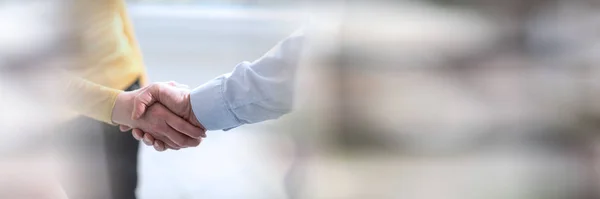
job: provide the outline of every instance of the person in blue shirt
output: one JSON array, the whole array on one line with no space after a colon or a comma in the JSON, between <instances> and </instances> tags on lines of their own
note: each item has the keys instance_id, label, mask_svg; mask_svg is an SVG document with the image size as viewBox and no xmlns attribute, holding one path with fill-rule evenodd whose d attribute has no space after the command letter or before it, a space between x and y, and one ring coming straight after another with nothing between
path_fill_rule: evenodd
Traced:
<instances>
[{"instance_id":1,"label":"person in blue shirt","mask_svg":"<svg viewBox=\"0 0 600 199\"><path fill-rule=\"evenodd\" d=\"M134 96L132 120L142 117L146 110L155 103L160 103L176 114L196 125L208 130L229 130L245 124L250 124L278 118L292 110L295 75L305 38L304 31L300 30L282 41L260 58L253 62L243 62L238 64L232 72L220 76L190 91L177 83L154 83L137 91L125 92L121 95ZM135 128L132 133L135 138L143 141L146 145L153 146L158 151L163 151L167 149L181 149L168 136L161 134L151 134ZM121 125L121 131L130 130L128 126Z\"/></svg>"}]
</instances>

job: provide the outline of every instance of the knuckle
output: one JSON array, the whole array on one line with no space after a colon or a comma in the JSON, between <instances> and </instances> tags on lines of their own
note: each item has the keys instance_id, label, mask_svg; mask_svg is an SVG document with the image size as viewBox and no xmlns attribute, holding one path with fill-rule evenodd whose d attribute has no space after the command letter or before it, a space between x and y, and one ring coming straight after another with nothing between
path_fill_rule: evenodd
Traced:
<instances>
[{"instance_id":1,"label":"knuckle","mask_svg":"<svg viewBox=\"0 0 600 199\"><path fill-rule=\"evenodd\" d=\"M146 134L143 136L145 140L153 141L153 137L149 134Z\"/></svg>"},{"instance_id":2,"label":"knuckle","mask_svg":"<svg viewBox=\"0 0 600 199\"><path fill-rule=\"evenodd\" d=\"M155 83L152 85L152 89L160 91L163 85L164 84L159 83Z\"/></svg>"},{"instance_id":3,"label":"knuckle","mask_svg":"<svg viewBox=\"0 0 600 199\"><path fill-rule=\"evenodd\" d=\"M155 82L151 83L148 87L151 88L155 88L159 86L161 84Z\"/></svg>"},{"instance_id":4,"label":"knuckle","mask_svg":"<svg viewBox=\"0 0 600 199\"><path fill-rule=\"evenodd\" d=\"M138 94L133 97L133 101L135 104L143 102L142 101L142 96L139 94Z\"/></svg>"}]
</instances>

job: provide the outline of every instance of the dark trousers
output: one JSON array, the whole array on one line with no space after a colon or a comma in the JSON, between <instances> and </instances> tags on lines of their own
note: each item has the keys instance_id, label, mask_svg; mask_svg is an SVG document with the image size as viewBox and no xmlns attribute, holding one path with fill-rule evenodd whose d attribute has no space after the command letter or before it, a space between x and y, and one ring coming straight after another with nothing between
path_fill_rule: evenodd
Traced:
<instances>
[{"instance_id":1,"label":"dark trousers","mask_svg":"<svg viewBox=\"0 0 600 199\"><path fill-rule=\"evenodd\" d=\"M65 179L64 187L66 192L70 199L136 199L135 192L137 185L137 159L139 142L132 137L131 132L121 132L118 126L113 126L84 117L80 117L64 124L59 130L56 142L57 148L62 155L68 168L69 177ZM127 90L134 90L139 88L139 84L136 83Z\"/></svg>"}]
</instances>

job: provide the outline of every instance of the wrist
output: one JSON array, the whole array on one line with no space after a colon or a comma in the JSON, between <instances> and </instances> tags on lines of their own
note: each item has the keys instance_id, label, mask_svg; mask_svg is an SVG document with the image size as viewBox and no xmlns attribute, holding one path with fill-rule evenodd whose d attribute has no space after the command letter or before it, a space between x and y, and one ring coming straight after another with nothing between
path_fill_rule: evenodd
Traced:
<instances>
[{"instance_id":1,"label":"wrist","mask_svg":"<svg viewBox=\"0 0 600 199\"><path fill-rule=\"evenodd\" d=\"M113 107L111 119L113 123L120 124L130 125L132 120L131 121L131 117L133 110L133 101L134 97L133 93L129 92L120 92L122 93L118 94L116 98L114 107Z\"/></svg>"},{"instance_id":2,"label":"wrist","mask_svg":"<svg viewBox=\"0 0 600 199\"><path fill-rule=\"evenodd\" d=\"M192 107L193 105L191 101L190 92L187 92L184 96L185 101L187 101L189 105L188 109L189 111L188 113L189 117L187 118L192 124L202 128L202 129L206 129L204 127L197 118L194 112Z\"/></svg>"}]
</instances>

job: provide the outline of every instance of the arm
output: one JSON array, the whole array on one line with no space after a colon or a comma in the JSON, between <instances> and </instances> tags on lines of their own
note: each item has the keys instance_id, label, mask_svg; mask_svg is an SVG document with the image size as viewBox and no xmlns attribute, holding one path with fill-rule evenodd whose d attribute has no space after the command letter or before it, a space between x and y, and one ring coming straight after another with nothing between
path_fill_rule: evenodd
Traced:
<instances>
[{"instance_id":1,"label":"arm","mask_svg":"<svg viewBox=\"0 0 600 199\"><path fill-rule=\"evenodd\" d=\"M200 137L204 135L204 129L194 125L178 116L170 111L164 106L157 104L149 108L149 113L144 117L137 120L131 120L131 114L133 107L133 100L135 96L146 88L130 92L126 92L102 86L86 80L65 74L62 79L63 83L67 85L63 91L63 95L65 100L63 104L69 109L94 119L111 124L119 124L126 125L138 128L150 133L156 137L162 138L171 148L177 149L182 147L197 146L200 142Z\"/></svg>"},{"instance_id":2,"label":"arm","mask_svg":"<svg viewBox=\"0 0 600 199\"><path fill-rule=\"evenodd\" d=\"M302 32L298 32L281 42L262 57L253 62L243 62L237 65L232 72L218 77L190 91L165 84L151 84L149 89L137 96L134 104L133 119L143 117L147 108L155 102L159 102L185 119L197 122L207 130L227 130L245 124L255 123L277 118L291 111L293 102L293 89L295 78L295 74L305 37ZM139 129L134 129L133 134L136 139L144 139L147 144L152 143L162 145L156 150L164 150L163 144L152 136ZM123 126L123 130L129 129Z\"/></svg>"},{"instance_id":3,"label":"arm","mask_svg":"<svg viewBox=\"0 0 600 199\"><path fill-rule=\"evenodd\" d=\"M263 56L254 62L242 62L236 66L233 72L220 76L193 90L190 95L190 100L193 112L200 123L208 130L227 130L245 124L250 124L278 118L291 111L293 103L293 91L296 69L301 51L301 47L304 42L304 36L299 33L285 39Z\"/></svg>"},{"instance_id":4,"label":"arm","mask_svg":"<svg viewBox=\"0 0 600 199\"><path fill-rule=\"evenodd\" d=\"M66 76L65 81L66 79L64 94L65 104L68 109L75 111L87 117L110 124L114 124L112 120L112 112L117 96L123 92L119 90L106 87L99 85L81 78Z\"/></svg>"}]
</instances>

